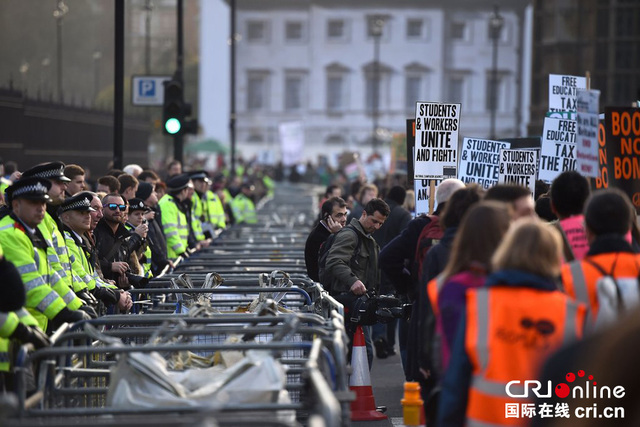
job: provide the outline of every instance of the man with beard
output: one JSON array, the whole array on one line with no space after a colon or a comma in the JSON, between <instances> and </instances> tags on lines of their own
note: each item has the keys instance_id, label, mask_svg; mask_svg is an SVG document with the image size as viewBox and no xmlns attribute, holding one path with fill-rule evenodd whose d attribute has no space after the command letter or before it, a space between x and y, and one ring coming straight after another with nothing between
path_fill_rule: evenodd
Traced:
<instances>
[{"instance_id":1,"label":"man with beard","mask_svg":"<svg viewBox=\"0 0 640 427\"><path fill-rule=\"evenodd\" d=\"M68 305L52 286L53 281L59 282L59 278L47 261L49 244L39 227L46 215L46 201L50 198L47 194L51 186L50 181L36 177L27 177L19 180L7 189L7 200L13 212L0 221L0 237L6 259L14 264L19 272L26 291L26 309L35 319L41 330L49 332L56 329L64 322L74 322L89 319L89 315L83 311L69 309Z\"/></svg>"},{"instance_id":2,"label":"man with beard","mask_svg":"<svg viewBox=\"0 0 640 427\"><path fill-rule=\"evenodd\" d=\"M318 258L321 245L325 242L330 235L339 231L346 225L347 213L346 203L341 197L331 197L325 201L322 205L321 211L322 219L309 235L305 244L305 263L308 275L314 281L319 282L319 273Z\"/></svg>"},{"instance_id":3,"label":"man with beard","mask_svg":"<svg viewBox=\"0 0 640 427\"><path fill-rule=\"evenodd\" d=\"M130 233L124 226L125 217L127 206L121 195L116 194L108 194L102 199L103 217L95 228L94 233L100 266L105 279L115 280L118 286L123 289L128 289L130 285L127 273L140 274L136 269L136 265L132 262L131 256L141 245L148 229L145 223L136 228L134 233Z\"/></svg>"},{"instance_id":4,"label":"man with beard","mask_svg":"<svg viewBox=\"0 0 640 427\"><path fill-rule=\"evenodd\" d=\"M38 226L49 245L47 249L47 258L57 276L51 284L52 288L62 297L70 310L84 309L93 318L98 317L91 306L96 300L82 287L74 289L72 278L67 272L70 266L69 253L63 236L61 232L62 225L58 216L58 210L65 197L65 193L69 179L64 174L65 165L61 162L50 162L35 166L23 172L23 177L35 177L47 179L52 183L48 193L49 199L44 220Z\"/></svg>"},{"instance_id":5,"label":"man with beard","mask_svg":"<svg viewBox=\"0 0 640 427\"><path fill-rule=\"evenodd\" d=\"M131 299L129 294L120 290L114 285L104 282L99 276L90 262L90 250L87 246L83 235L89 231L91 224L91 213L96 210L90 206L95 194L89 192L80 192L74 196L66 199L61 206L61 212L60 217L63 223L63 227L66 243L71 255L71 266L70 271L75 281L79 281L83 283L91 294L105 305L113 305L117 304L121 311L127 311L131 306Z\"/></svg>"}]
</instances>

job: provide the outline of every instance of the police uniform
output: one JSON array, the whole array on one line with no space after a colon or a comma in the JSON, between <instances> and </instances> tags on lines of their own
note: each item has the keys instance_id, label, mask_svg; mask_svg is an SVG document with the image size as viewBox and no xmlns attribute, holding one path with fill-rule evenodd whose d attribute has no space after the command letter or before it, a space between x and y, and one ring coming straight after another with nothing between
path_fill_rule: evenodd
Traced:
<instances>
[{"instance_id":1,"label":"police uniform","mask_svg":"<svg viewBox=\"0 0 640 427\"><path fill-rule=\"evenodd\" d=\"M169 259L174 259L183 254L188 249L188 243L189 227L186 216L180 209L180 201L172 195L182 190L188 186L189 178L188 174L182 174L171 178L167 181L168 193L163 196L158 203L159 208L161 212L161 221L163 230L167 244L167 253Z\"/></svg>"},{"instance_id":2,"label":"police uniform","mask_svg":"<svg viewBox=\"0 0 640 427\"><path fill-rule=\"evenodd\" d=\"M66 303L52 287L50 283L59 281L55 272L47 261L47 249L49 245L39 227L31 228L26 224L13 212L0 221L0 240L3 246L5 257L14 264L21 276L26 292L26 309L36 320L40 329L46 331L51 321L54 327L66 321L73 322L89 318L81 313L69 310ZM19 180L7 189L8 204L19 198L43 202L49 199L47 193L51 185L48 180L35 177L27 177Z\"/></svg>"},{"instance_id":3,"label":"police uniform","mask_svg":"<svg viewBox=\"0 0 640 427\"><path fill-rule=\"evenodd\" d=\"M144 251L138 250L139 258L139 262L143 270L141 275L147 278L152 278L153 274L151 268L152 250L147 239L143 244ZM138 198L129 199L129 214L136 211L147 211L149 208L145 205L143 200ZM129 231L134 232L135 226L128 222L124 225Z\"/></svg>"},{"instance_id":4,"label":"police uniform","mask_svg":"<svg viewBox=\"0 0 640 427\"><path fill-rule=\"evenodd\" d=\"M243 223L250 224L256 224L257 222L256 210L254 202L246 195L242 192L236 195L231 202L231 207L234 217L235 223L239 224ZM250 188L251 186L247 184L243 184L241 189Z\"/></svg>"},{"instance_id":5,"label":"police uniform","mask_svg":"<svg viewBox=\"0 0 640 427\"><path fill-rule=\"evenodd\" d=\"M48 244L47 253L47 259L52 269L57 274L52 276L52 281L51 286L63 299L70 310L78 310L83 304L82 300L76 296L87 288L85 286L81 286L79 282L75 282L70 274L67 274L70 268L69 252L62 233L58 225L57 212L57 206L49 205L44 219L38 226ZM64 163L60 162L50 162L33 167L23 172L22 177L35 177L66 182L71 180L64 175Z\"/></svg>"}]
</instances>

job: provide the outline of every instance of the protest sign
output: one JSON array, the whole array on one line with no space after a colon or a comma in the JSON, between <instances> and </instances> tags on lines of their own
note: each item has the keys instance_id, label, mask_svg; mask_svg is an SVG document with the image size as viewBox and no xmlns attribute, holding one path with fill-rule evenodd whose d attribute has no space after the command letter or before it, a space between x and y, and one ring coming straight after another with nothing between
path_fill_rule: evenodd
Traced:
<instances>
[{"instance_id":1,"label":"protest sign","mask_svg":"<svg viewBox=\"0 0 640 427\"><path fill-rule=\"evenodd\" d=\"M461 153L458 174L458 178L466 183L476 183L486 189L496 184L498 179L499 160L499 154L501 149L510 149L510 143L497 141L468 138L464 138Z\"/></svg>"},{"instance_id":2,"label":"protest sign","mask_svg":"<svg viewBox=\"0 0 640 427\"><path fill-rule=\"evenodd\" d=\"M539 178L547 182L551 182L556 176L565 171L576 169L575 153L576 139L576 122L572 120L550 118L546 117L544 123Z\"/></svg>"},{"instance_id":3,"label":"protest sign","mask_svg":"<svg viewBox=\"0 0 640 427\"><path fill-rule=\"evenodd\" d=\"M458 136L460 113L460 104L422 103L418 102L416 108L415 132L414 173L415 179L434 179L444 177L456 177L457 163Z\"/></svg>"},{"instance_id":4,"label":"protest sign","mask_svg":"<svg viewBox=\"0 0 640 427\"><path fill-rule=\"evenodd\" d=\"M598 152L598 132L599 122L598 113L600 92L596 90L577 89L577 114L576 118L577 130L575 155L576 159L576 170L584 176L591 177L597 177L599 173Z\"/></svg>"},{"instance_id":5,"label":"protest sign","mask_svg":"<svg viewBox=\"0 0 640 427\"><path fill-rule=\"evenodd\" d=\"M517 184L529 188L533 194L535 191L535 185L538 161L538 154L537 150L516 150L506 149L500 151L499 177L498 184Z\"/></svg>"},{"instance_id":6,"label":"protest sign","mask_svg":"<svg viewBox=\"0 0 640 427\"><path fill-rule=\"evenodd\" d=\"M576 91L578 88L582 89L586 89L586 78L576 76L549 74L549 111L576 111Z\"/></svg>"},{"instance_id":7,"label":"protest sign","mask_svg":"<svg viewBox=\"0 0 640 427\"><path fill-rule=\"evenodd\" d=\"M618 188L625 191L638 211L640 207L640 109L621 107L606 107L605 112L606 146L605 153L607 160L607 168L608 186Z\"/></svg>"},{"instance_id":8,"label":"protest sign","mask_svg":"<svg viewBox=\"0 0 640 427\"><path fill-rule=\"evenodd\" d=\"M302 161L302 157L304 148L304 132L303 123L299 120L294 122L284 122L279 124L279 131L281 146L282 160L283 166L292 166L297 164Z\"/></svg>"},{"instance_id":9,"label":"protest sign","mask_svg":"<svg viewBox=\"0 0 640 427\"><path fill-rule=\"evenodd\" d=\"M416 205L415 210L416 216L423 213L430 214L429 204L431 195L430 194L430 184L431 180L423 179L415 179L414 184L415 199ZM443 179L435 180L435 186L439 185L442 180ZM433 192L433 196L435 199L435 189Z\"/></svg>"}]
</instances>

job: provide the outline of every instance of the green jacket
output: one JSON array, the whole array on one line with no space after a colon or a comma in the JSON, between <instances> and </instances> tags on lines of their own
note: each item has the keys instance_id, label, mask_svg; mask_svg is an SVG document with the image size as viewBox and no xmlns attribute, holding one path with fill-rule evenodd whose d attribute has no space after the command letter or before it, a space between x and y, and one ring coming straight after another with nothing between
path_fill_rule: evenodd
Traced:
<instances>
[{"instance_id":1,"label":"green jacket","mask_svg":"<svg viewBox=\"0 0 640 427\"><path fill-rule=\"evenodd\" d=\"M257 222L256 210L253 201L242 193L240 193L231 201L231 206L236 224L246 223L249 224L256 224Z\"/></svg>"},{"instance_id":2,"label":"green jacket","mask_svg":"<svg viewBox=\"0 0 640 427\"><path fill-rule=\"evenodd\" d=\"M167 243L167 253L169 259L174 259L185 252L188 247L188 238L189 226L185 214L179 209L177 200L169 194L165 194L157 204L161 212L161 217L162 227Z\"/></svg>"},{"instance_id":3,"label":"green jacket","mask_svg":"<svg viewBox=\"0 0 640 427\"><path fill-rule=\"evenodd\" d=\"M63 299L70 310L76 310L82 306L82 302L75 294L86 287L82 287L76 288L78 282L74 283L72 275L67 273L70 269L69 253L64 238L55 221L47 211L44 219L38 226L48 244L47 253L47 259L51 268L56 274L51 276L50 285Z\"/></svg>"},{"instance_id":4,"label":"green jacket","mask_svg":"<svg viewBox=\"0 0 640 427\"><path fill-rule=\"evenodd\" d=\"M331 271L334 282L331 287L333 293L339 294L340 293L348 292L353 284L358 280L362 281L368 290L377 289L380 281L380 274L378 266L378 256L380 248L371 235L366 234L358 219L351 219L350 225L356 229L360 236L361 247L354 266L350 266L350 262L358 243L358 239L353 232L345 232L337 234L327 256L325 268Z\"/></svg>"},{"instance_id":5,"label":"green jacket","mask_svg":"<svg viewBox=\"0 0 640 427\"><path fill-rule=\"evenodd\" d=\"M34 243L21 223L13 219L11 214L0 220L0 240L2 244L5 258L14 264L20 274L26 290L26 308L37 321L39 326L43 331L47 330L48 321L54 318L67 305L60 295L50 287L50 280L57 275L51 268L47 261L46 240L41 236L37 237L38 245L34 247Z\"/></svg>"}]
</instances>

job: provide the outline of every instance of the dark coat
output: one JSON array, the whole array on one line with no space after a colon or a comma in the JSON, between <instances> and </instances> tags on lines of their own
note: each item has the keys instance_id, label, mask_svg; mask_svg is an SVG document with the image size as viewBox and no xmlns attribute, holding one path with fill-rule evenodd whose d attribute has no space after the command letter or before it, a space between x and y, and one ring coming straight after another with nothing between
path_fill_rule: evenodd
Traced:
<instances>
[{"instance_id":1,"label":"dark coat","mask_svg":"<svg viewBox=\"0 0 640 427\"><path fill-rule=\"evenodd\" d=\"M367 290L377 289L379 284L380 278L378 263L379 246L370 234L366 234L358 219L353 218L350 225L355 228L359 235L361 247L356 261L356 265L352 268L351 263L351 259L356 250L358 243L358 238L353 232L342 232L337 234L333 244L328 254L325 268L331 269L334 282L331 288L333 293L344 293L349 292L352 285L358 280L362 281Z\"/></svg>"},{"instance_id":2,"label":"dark coat","mask_svg":"<svg viewBox=\"0 0 640 427\"><path fill-rule=\"evenodd\" d=\"M313 280L317 282L319 281L319 273L318 258L320 247L325 240L330 236L331 232L322 223L318 223L309 235L305 244L305 262L308 276Z\"/></svg>"},{"instance_id":3,"label":"dark coat","mask_svg":"<svg viewBox=\"0 0 640 427\"><path fill-rule=\"evenodd\" d=\"M121 223L118 227L115 234L114 234L104 218L99 221L94 231L94 235L100 266L105 279L110 279L115 280L117 275L112 271L111 266L113 262L129 262L130 256L143 244L143 240L137 233L130 233ZM116 244L120 245L119 249L113 253L112 249Z\"/></svg>"},{"instance_id":4,"label":"dark coat","mask_svg":"<svg viewBox=\"0 0 640 427\"><path fill-rule=\"evenodd\" d=\"M148 232L147 237L151 250L152 255L151 264L151 270L154 275L155 276L159 274L169 262L167 252L167 246L165 237L161 225L161 212L157 207L153 209L155 213L155 218L148 221Z\"/></svg>"}]
</instances>

